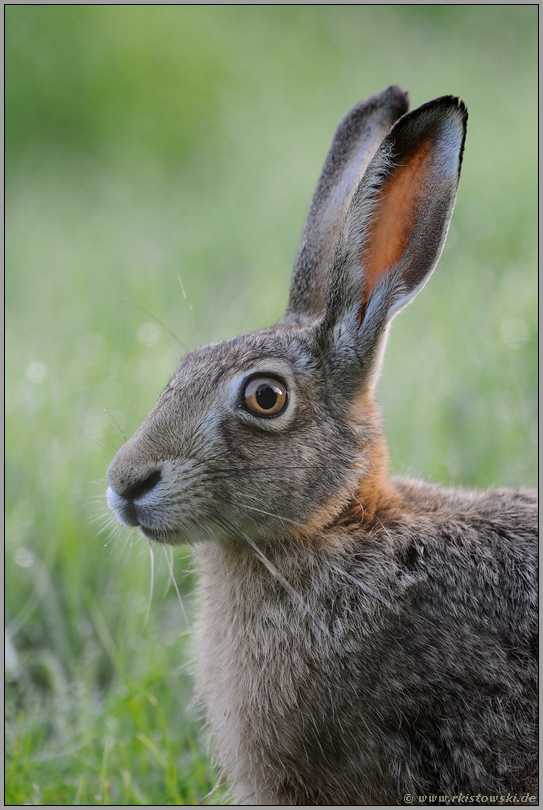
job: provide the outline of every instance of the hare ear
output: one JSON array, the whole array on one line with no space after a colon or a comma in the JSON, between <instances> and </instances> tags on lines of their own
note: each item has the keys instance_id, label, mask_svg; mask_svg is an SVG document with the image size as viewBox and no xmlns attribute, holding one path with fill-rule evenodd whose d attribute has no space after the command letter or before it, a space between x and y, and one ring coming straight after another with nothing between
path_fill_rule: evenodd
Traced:
<instances>
[{"instance_id":1,"label":"hare ear","mask_svg":"<svg viewBox=\"0 0 543 810\"><path fill-rule=\"evenodd\" d=\"M364 344L363 353L367 354L373 344L377 343L389 320L419 292L429 278L441 254L455 202L461 166L467 120L467 108L458 98L446 96L427 103L400 119L386 136L367 169L353 197L338 240L328 284L325 315L321 326L325 331L342 323L344 335L356 331Z\"/></svg>"},{"instance_id":2,"label":"hare ear","mask_svg":"<svg viewBox=\"0 0 543 810\"><path fill-rule=\"evenodd\" d=\"M289 301L284 321L297 321L323 316L325 303L327 276L333 258L334 250L349 204L362 176L381 142L396 120L408 110L408 95L393 85L386 90L353 107L339 124L314 193L303 232L292 276Z\"/></svg>"}]
</instances>

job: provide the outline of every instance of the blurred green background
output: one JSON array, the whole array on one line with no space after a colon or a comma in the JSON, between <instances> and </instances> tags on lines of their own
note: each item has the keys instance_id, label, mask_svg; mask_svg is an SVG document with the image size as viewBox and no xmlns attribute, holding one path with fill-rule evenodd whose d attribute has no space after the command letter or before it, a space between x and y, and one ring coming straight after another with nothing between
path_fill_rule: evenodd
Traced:
<instances>
[{"instance_id":1,"label":"blurred green background","mask_svg":"<svg viewBox=\"0 0 543 810\"><path fill-rule=\"evenodd\" d=\"M216 783L197 712L188 710L192 574L187 550L177 549L171 561L180 601L171 582L167 559L156 550L154 572L146 543L107 522L105 471L116 448L134 431L175 368L181 352L174 336L189 348L273 323L286 304L290 271L312 191L338 121L352 104L396 82L410 91L412 107L443 94L460 94L470 110L468 137L457 206L444 254L430 284L393 325L379 390L394 472L465 486L536 485L537 191L537 5L303 5L168 6L103 5L7 5L6 10L6 446L6 619L8 631L6 804L211 804L227 801L223 786L208 795Z\"/></svg>"}]
</instances>

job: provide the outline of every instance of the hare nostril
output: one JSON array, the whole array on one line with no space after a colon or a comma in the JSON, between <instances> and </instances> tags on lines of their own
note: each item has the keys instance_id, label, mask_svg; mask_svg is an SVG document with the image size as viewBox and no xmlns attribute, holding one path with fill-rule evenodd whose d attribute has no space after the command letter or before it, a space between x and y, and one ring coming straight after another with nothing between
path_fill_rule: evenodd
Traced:
<instances>
[{"instance_id":1,"label":"hare nostril","mask_svg":"<svg viewBox=\"0 0 543 810\"><path fill-rule=\"evenodd\" d=\"M141 497L153 489L160 481L162 477L160 470L156 470L146 478L137 482L126 489L123 495L126 499L135 500Z\"/></svg>"}]
</instances>

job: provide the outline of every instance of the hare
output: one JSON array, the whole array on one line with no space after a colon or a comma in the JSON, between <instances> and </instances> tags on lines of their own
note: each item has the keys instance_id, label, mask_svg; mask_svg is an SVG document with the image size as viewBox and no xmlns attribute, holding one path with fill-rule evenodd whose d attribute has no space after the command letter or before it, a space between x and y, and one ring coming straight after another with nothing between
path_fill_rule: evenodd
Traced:
<instances>
[{"instance_id":1,"label":"hare","mask_svg":"<svg viewBox=\"0 0 543 810\"><path fill-rule=\"evenodd\" d=\"M315 191L296 258L286 313L276 326L189 352L140 428L117 453L108 470L107 501L121 523L138 527L146 538L165 545L193 541L200 578L198 629L197 696L203 701L226 774L241 805L374 805L536 802L536 572L537 494L505 489L478 493L388 477L386 445L375 400L376 382L391 319L423 288L439 259L455 203L468 113L459 98L444 95L408 113L408 94L392 87L354 107L339 124Z\"/></svg>"}]
</instances>

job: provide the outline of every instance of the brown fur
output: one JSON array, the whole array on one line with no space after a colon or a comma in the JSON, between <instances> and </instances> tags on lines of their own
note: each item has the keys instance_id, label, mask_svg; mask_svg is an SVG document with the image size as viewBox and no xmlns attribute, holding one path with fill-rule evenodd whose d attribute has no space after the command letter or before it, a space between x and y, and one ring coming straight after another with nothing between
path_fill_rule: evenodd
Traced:
<instances>
[{"instance_id":1,"label":"brown fur","mask_svg":"<svg viewBox=\"0 0 543 810\"><path fill-rule=\"evenodd\" d=\"M338 128L314 196L295 265L287 312L275 327L189 352L140 429L117 453L108 470L108 502L122 523L139 527L148 539L169 544L199 540L195 552L200 581L197 633L197 695L205 705L223 768L241 804L356 805L429 804L431 794L439 804L513 804L537 792L536 580L537 494L502 490L474 493L388 477L388 454L374 394L390 321L425 285L439 258L455 201L468 112L458 99L443 96L406 115L407 97L396 87L351 109ZM255 377L277 380L287 393L283 406L266 414L246 406L247 387Z\"/></svg>"},{"instance_id":2,"label":"brown fur","mask_svg":"<svg viewBox=\"0 0 543 810\"><path fill-rule=\"evenodd\" d=\"M480 495L445 490L419 482L396 482L396 493L402 506L401 517L376 516L372 526L361 532L358 521L333 529L334 541L309 547L307 543L285 542L269 552L271 561L329 626L329 636L317 630L301 608L291 603L253 557L235 544L225 548L209 545L196 550L202 582L198 687L208 706L211 729L217 737L227 772L237 785L237 798L251 805L273 796L273 803L319 805L401 804L403 795L537 794L535 749L537 728L533 707L537 697L534 650L537 617L528 618L536 587L525 588L532 575L535 549L528 543L538 514L532 495L503 492ZM526 528L506 535L495 514L505 514ZM501 573L513 565L516 574L505 593Z\"/></svg>"}]
</instances>

